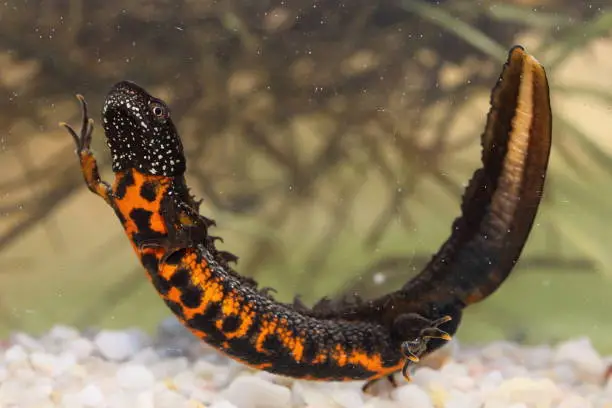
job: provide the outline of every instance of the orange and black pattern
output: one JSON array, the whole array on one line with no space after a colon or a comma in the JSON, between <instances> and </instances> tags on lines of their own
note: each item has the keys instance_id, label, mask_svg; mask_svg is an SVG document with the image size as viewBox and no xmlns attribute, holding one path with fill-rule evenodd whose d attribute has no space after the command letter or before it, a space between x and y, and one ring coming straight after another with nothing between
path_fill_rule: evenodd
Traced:
<instances>
[{"instance_id":1,"label":"orange and black pattern","mask_svg":"<svg viewBox=\"0 0 612 408\"><path fill-rule=\"evenodd\" d=\"M83 97L78 96L83 108L82 128L79 133L64 124L75 140L83 174L88 188L101 197L113 208L156 290L178 319L198 337L232 358L256 368L287 376L315 380L374 380L401 371L407 378L409 365L444 344L456 330L465 307L486 297L498 288L511 271L527 238L541 198L550 148L551 117L546 78L543 68L519 46L511 51L491 101L492 105L483 137L483 167L476 172L465 192L461 216L456 220L450 237L424 270L400 289L375 300L333 304L323 301L311 309L298 302L287 304L277 302L265 289L259 289L256 282L237 273L230 265L237 257L215 249L215 238L208 233L214 222L199 214L199 205L190 194L184 178L186 164L181 141L166 104L131 82L124 81L115 85L108 94L102 111L102 123L111 153L115 180L112 186L100 179L95 159L89 148L93 129Z\"/></svg>"}]
</instances>

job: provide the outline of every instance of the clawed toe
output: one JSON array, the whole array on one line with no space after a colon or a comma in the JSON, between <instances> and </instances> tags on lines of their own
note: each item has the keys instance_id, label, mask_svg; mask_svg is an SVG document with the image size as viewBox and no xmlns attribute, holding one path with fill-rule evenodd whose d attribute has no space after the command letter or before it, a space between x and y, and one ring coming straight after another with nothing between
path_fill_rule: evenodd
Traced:
<instances>
[{"instance_id":1,"label":"clawed toe","mask_svg":"<svg viewBox=\"0 0 612 408\"><path fill-rule=\"evenodd\" d=\"M452 340L452 337L447 333L438 327L443 324L452 320L452 316L447 315L431 322L431 326L426 328L421 331L420 336L422 340L436 339L440 339L448 341Z\"/></svg>"},{"instance_id":2,"label":"clawed toe","mask_svg":"<svg viewBox=\"0 0 612 408\"><path fill-rule=\"evenodd\" d=\"M443 324L452 320L452 318L450 315L446 315L442 317L436 320L435 320L431 323L432 327L437 327Z\"/></svg>"},{"instance_id":3,"label":"clawed toe","mask_svg":"<svg viewBox=\"0 0 612 408\"><path fill-rule=\"evenodd\" d=\"M88 116L88 111L87 104L84 97L78 93L76 97L79 101L81 105L82 115L82 120L80 133L78 134L71 126L64 122L60 122L59 125L65 128L71 135L75 143L78 153L89 149L92 138L94 120Z\"/></svg>"},{"instance_id":4,"label":"clawed toe","mask_svg":"<svg viewBox=\"0 0 612 408\"><path fill-rule=\"evenodd\" d=\"M401 351L406 359L406 361L402 369L402 374L406 380L410 381L410 377L408 372L410 363L417 363L420 361L420 357L426 352L429 339L441 339L447 341L449 341L453 338L447 333L437 327L442 324L452 320L451 316L445 316L431 322L429 327L422 329L418 337L413 340L404 341L401 345Z\"/></svg>"},{"instance_id":5,"label":"clawed toe","mask_svg":"<svg viewBox=\"0 0 612 408\"><path fill-rule=\"evenodd\" d=\"M419 355L424 351L426 342L424 338L419 338L419 339L408 341L403 342L401 346L401 350L403 355L409 360L416 363L420 361Z\"/></svg>"},{"instance_id":6,"label":"clawed toe","mask_svg":"<svg viewBox=\"0 0 612 408\"><path fill-rule=\"evenodd\" d=\"M425 340L436 338L441 339L448 341L450 341L452 338L449 334L443 331L436 327L432 327L430 328L424 329L421 333L421 338Z\"/></svg>"}]
</instances>

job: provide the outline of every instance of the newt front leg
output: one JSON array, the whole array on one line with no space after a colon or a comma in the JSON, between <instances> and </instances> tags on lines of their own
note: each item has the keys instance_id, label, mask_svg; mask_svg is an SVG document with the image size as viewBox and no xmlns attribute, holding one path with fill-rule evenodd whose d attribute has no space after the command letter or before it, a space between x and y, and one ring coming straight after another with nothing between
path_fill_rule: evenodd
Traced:
<instances>
[{"instance_id":1,"label":"newt front leg","mask_svg":"<svg viewBox=\"0 0 612 408\"><path fill-rule=\"evenodd\" d=\"M80 133L77 133L71 126L64 122L60 122L59 125L65 127L72 136L76 146L76 152L80 160L81 170L87 186L89 190L101 197L110 205L112 205L112 191L110 185L106 182L101 180L96 159L90 149L93 131L93 120L88 115L87 103L82 95L78 94L76 96L80 103L82 108L82 124Z\"/></svg>"}]
</instances>

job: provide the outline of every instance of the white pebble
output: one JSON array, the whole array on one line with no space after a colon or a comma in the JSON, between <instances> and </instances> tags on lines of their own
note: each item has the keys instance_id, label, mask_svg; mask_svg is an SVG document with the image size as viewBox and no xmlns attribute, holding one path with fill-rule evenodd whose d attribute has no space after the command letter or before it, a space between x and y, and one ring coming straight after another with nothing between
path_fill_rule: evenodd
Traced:
<instances>
[{"instance_id":1,"label":"white pebble","mask_svg":"<svg viewBox=\"0 0 612 408\"><path fill-rule=\"evenodd\" d=\"M41 401L46 399L50 396L53 391L52 385L48 384L35 384L27 389L28 394L30 401Z\"/></svg>"},{"instance_id":2,"label":"white pebble","mask_svg":"<svg viewBox=\"0 0 612 408\"><path fill-rule=\"evenodd\" d=\"M25 349L20 345L13 345L6 350L4 354L4 359L6 363L11 364L17 364L26 362L28 359L28 355Z\"/></svg>"},{"instance_id":3,"label":"white pebble","mask_svg":"<svg viewBox=\"0 0 612 408\"><path fill-rule=\"evenodd\" d=\"M83 408L84 406L81 401L78 393L70 392L66 392L68 393L63 393L59 398L61 402L60 406L64 408Z\"/></svg>"},{"instance_id":4,"label":"white pebble","mask_svg":"<svg viewBox=\"0 0 612 408\"><path fill-rule=\"evenodd\" d=\"M23 333L16 333L11 336L13 344L19 345L24 347L28 351L41 351L45 348L40 344L40 342L33 337L27 334Z\"/></svg>"},{"instance_id":5,"label":"white pebble","mask_svg":"<svg viewBox=\"0 0 612 408\"><path fill-rule=\"evenodd\" d=\"M341 389L337 389L332 394L332 400L339 406L343 408L358 408L363 407L364 403L363 398L363 393L359 390Z\"/></svg>"},{"instance_id":6,"label":"white pebble","mask_svg":"<svg viewBox=\"0 0 612 408\"><path fill-rule=\"evenodd\" d=\"M444 406L444 408L457 408L480 407L483 405L483 400L482 396L476 393L460 392L461 391L451 390L448 397L448 402Z\"/></svg>"},{"instance_id":7,"label":"white pebble","mask_svg":"<svg viewBox=\"0 0 612 408\"><path fill-rule=\"evenodd\" d=\"M184 371L176 374L171 380L177 390L183 393L188 394L192 393L204 387L205 383L202 379L198 377L190 370L187 369Z\"/></svg>"},{"instance_id":8,"label":"white pebble","mask_svg":"<svg viewBox=\"0 0 612 408\"><path fill-rule=\"evenodd\" d=\"M291 393L289 389L263 380L255 376L242 376L235 379L226 390L222 391L222 396L239 408L285 408L290 405L291 397Z\"/></svg>"},{"instance_id":9,"label":"white pebble","mask_svg":"<svg viewBox=\"0 0 612 408\"><path fill-rule=\"evenodd\" d=\"M561 383L566 384L572 384L578 381L578 377L575 369L574 368L572 363L566 362L567 363L556 364L553 368L551 373L554 379Z\"/></svg>"},{"instance_id":10,"label":"white pebble","mask_svg":"<svg viewBox=\"0 0 612 408\"><path fill-rule=\"evenodd\" d=\"M442 384L444 381L442 377L442 373L438 370L433 369L428 367L421 367L416 370L413 376L413 381L414 385L418 385L422 387L429 387L433 385ZM398 380L403 381L401 378Z\"/></svg>"},{"instance_id":11,"label":"white pebble","mask_svg":"<svg viewBox=\"0 0 612 408\"><path fill-rule=\"evenodd\" d=\"M503 341L496 341L482 348L480 351L481 356L486 359L494 361L497 360L510 357L517 353L517 348L515 344L509 342Z\"/></svg>"},{"instance_id":12,"label":"white pebble","mask_svg":"<svg viewBox=\"0 0 612 408\"><path fill-rule=\"evenodd\" d=\"M123 364L117 371L116 376L116 380L120 387L125 389L138 390L152 387L155 381L154 375L145 366L138 364Z\"/></svg>"},{"instance_id":13,"label":"white pebble","mask_svg":"<svg viewBox=\"0 0 612 408\"><path fill-rule=\"evenodd\" d=\"M150 365L160 361L160 357L156 351L151 347L147 347L142 349L135 353L131 359L132 362L146 365Z\"/></svg>"},{"instance_id":14,"label":"white pebble","mask_svg":"<svg viewBox=\"0 0 612 408\"><path fill-rule=\"evenodd\" d=\"M235 406L235 405L228 401L225 400L219 401L212 404L209 408L239 408Z\"/></svg>"},{"instance_id":15,"label":"white pebble","mask_svg":"<svg viewBox=\"0 0 612 408\"><path fill-rule=\"evenodd\" d=\"M149 390L145 391L143 391L137 394L136 401L136 408L154 408L155 406L155 400L153 392ZM159 404L163 407L165 405Z\"/></svg>"},{"instance_id":16,"label":"white pebble","mask_svg":"<svg viewBox=\"0 0 612 408\"><path fill-rule=\"evenodd\" d=\"M591 341L584 337L563 343L558 346L553 358L556 363L561 363L568 362L573 364L579 376L582 381L598 382L606 369L604 361L599 354L593 347Z\"/></svg>"},{"instance_id":17,"label":"white pebble","mask_svg":"<svg viewBox=\"0 0 612 408\"><path fill-rule=\"evenodd\" d=\"M192 369L194 374L210 382L216 387L225 387L230 383L234 376L230 374L231 368L226 364L214 364L204 359L200 359L193 364Z\"/></svg>"},{"instance_id":18,"label":"white pebble","mask_svg":"<svg viewBox=\"0 0 612 408\"><path fill-rule=\"evenodd\" d=\"M214 375L218 368L218 366L208 361L203 359L198 359L193 365L192 369L194 373L203 377L210 378Z\"/></svg>"},{"instance_id":19,"label":"white pebble","mask_svg":"<svg viewBox=\"0 0 612 408\"><path fill-rule=\"evenodd\" d=\"M94 343L103 357L113 361L123 361L135 354L142 346L140 337L132 333L117 331L102 331L94 338Z\"/></svg>"},{"instance_id":20,"label":"white pebble","mask_svg":"<svg viewBox=\"0 0 612 408\"><path fill-rule=\"evenodd\" d=\"M392 392L392 397L401 404L399 406L409 406L412 408L432 408L433 404L431 399L429 395L422 389L416 385L412 384L410 384L399 387Z\"/></svg>"},{"instance_id":21,"label":"white pebble","mask_svg":"<svg viewBox=\"0 0 612 408\"><path fill-rule=\"evenodd\" d=\"M562 394L555 384L551 380L547 379L514 378L503 382L498 388L487 396L485 406L487 408L492 407L496 407L500 404L525 403L529 405L547 407L552 406L554 402L558 402Z\"/></svg>"},{"instance_id":22,"label":"white pebble","mask_svg":"<svg viewBox=\"0 0 612 408\"><path fill-rule=\"evenodd\" d=\"M79 338L74 339L67 341L66 347L73 353L78 360L84 359L90 356L93 352L95 348L93 342L88 339L79 337Z\"/></svg>"},{"instance_id":23,"label":"white pebble","mask_svg":"<svg viewBox=\"0 0 612 408\"><path fill-rule=\"evenodd\" d=\"M191 392L188 396L191 400L199 402L203 404L207 407L209 403L215 402L219 400L218 395L216 390L212 389L206 389L200 388L202 389L196 389Z\"/></svg>"},{"instance_id":24,"label":"white pebble","mask_svg":"<svg viewBox=\"0 0 612 408\"><path fill-rule=\"evenodd\" d=\"M62 325L54 325L46 336L46 337L51 338L55 340L64 342L76 339L81 337L77 329L68 326Z\"/></svg>"},{"instance_id":25,"label":"white pebble","mask_svg":"<svg viewBox=\"0 0 612 408\"><path fill-rule=\"evenodd\" d=\"M30 357L31 364L34 369L52 376L56 376L62 374L76 365L76 358L71 352L64 352L57 356L48 353L38 352L33 352Z\"/></svg>"},{"instance_id":26,"label":"white pebble","mask_svg":"<svg viewBox=\"0 0 612 408\"><path fill-rule=\"evenodd\" d=\"M550 365L553 358L553 351L550 347L546 346L532 346L526 348L522 353L522 358L520 362L527 367L531 369L541 369L545 368Z\"/></svg>"},{"instance_id":27,"label":"white pebble","mask_svg":"<svg viewBox=\"0 0 612 408\"><path fill-rule=\"evenodd\" d=\"M90 384L83 388L78 394L78 398L81 404L85 407L98 407L104 403L104 395L98 386L93 384Z\"/></svg>"},{"instance_id":28,"label":"white pebble","mask_svg":"<svg viewBox=\"0 0 612 408\"><path fill-rule=\"evenodd\" d=\"M175 407L188 406L186 404L187 400L185 396L176 392L166 389L154 393L153 398L155 407Z\"/></svg>"},{"instance_id":29,"label":"white pebble","mask_svg":"<svg viewBox=\"0 0 612 408\"><path fill-rule=\"evenodd\" d=\"M503 382L504 378L501 372L497 370L493 370L487 374L479 380L479 385L485 392L496 388Z\"/></svg>"},{"instance_id":30,"label":"white pebble","mask_svg":"<svg viewBox=\"0 0 612 408\"><path fill-rule=\"evenodd\" d=\"M401 406L397 404L397 402L386 399L382 397L375 397L366 401L364 408L402 408ZM311 408L314 408L317 406L315 406ZM312 407L310 405L309 408L310 408Z\"/></svg>"},{"instance_id":31,"label":"white pebble","mask_svg":"<svg viewBox=\"0 0 612 408\"><path fill-rule=\"evenodd\" d=\"M30 360L33 368L48 374L54 373L55 369L57 365L57 357L53 355L41 352L33 352L30 357Z\"/></svg>"},{"instance_id":32,"label":"white pebble","mask_svg":"<svg viewBox=\"0 0 612 408\"><path fill-rule=\"evenodd\" d=\"M136 408L136 396L125 392L122 390L114 390L106 396L106 406L111 407L119 407Z\"/></svg>"},{"instance_id":33,"label":"white pebble","mask_svg":"<svg viewBox=\"0 0 612 408\"><path fill-rule=\"evenodd\" d=\"M168 348L188 339L166 333L152 343L139 330L117 331L103 331L95 335L85 335L68 326L56 326L38 340L24 333L11 336L8 344L0 355L0 407L75 408L95 408L110 407L143 408L165 407L208 408L430 408L434 407L455 408L603 408L612 401L612 378L603 386L605 369L612 363L612 356L601 357L587 338L566 341L555 348L545 345L528 347L508 342L497 342L478 347L461 345L446 350L444 365L437 369L419 365L413 376L414 381L408 384L398 375L398 388L394 389L383 381L375 396L361 393L362 382L316 382L297 380L250 369L189 338L190 351L183 354L167 352Z\"/></svg>"},{"instance_id":34,"label":"white pebble","mask_svg":"<svg viewBox=\"0 0 612 408\"><path fill-rule=\"evenodd\" d=\"M580 396L576 395L571 395L564 398L561 402L556 408L591 408L592 404L586 399Z\"/></svg>"},{"instance_id":35,"label":"white pebble","mask_svg":"<svg viewBox=\"0 0 612 408\"><path fill-rule=\"evenodd\" d=\"M457 377L466 376L468 373L467 367L461 364L454 362L450 362L442 367L439 371L444 376L448 378L453 378Z\"/></svg>"},{"instance_id":36,"label":"white pebble","mask_svg":"<svg viewBox=\"0 0 612 408\"><path fill-rule=\"evenodd\" d=\"M190 335L189 331L176 317L172 316L161 321L158 327L158 331L160 335L168 335L172 336L181 335Z\"/></svg>"},{"instance_id":37,"label":"white pebble","mask_svg":"<svg viewBox=\"0 0 612 408\"><path fill-rule=\"evenodd\" d=\"M319 384L303 381L294 381L292 388L292 400L299 406L328 406L330 402L331 385L325 383Z\"/></svg>"},{"instance_id":38,"label":"white pebble","mask_svg":"<svg viewBox=\"0 0 612 408\"><path fill-rule=\"evenodd\" d=\"M170 358L156 363L151 366L151 370L155 375L158 378L172 377L180 373L186 372L188 369L189 363L187 359L183 357L177 358Z\"/></svg>"},{"instance_id":39,"label":"white pebble","mask_svg":"<svg viewBox=\"0 0 612 408\"><path fill-rule=\"evenodd\" d=\"M36 378L40 378L40 373L35 372L31 367L27 367L18 367L11 370L11 376L13 379L17 379L23 382L27 382L28 383L32 382L36 380Z\"/></svg>"},{"instance_id":40,"label":"white pebble","mask_svg":"<svg viewBox=\"0 0 612 408\"><path fill-rule=\"evenodd\" d=\"M454 378L449 381L457 390L464 391L469 391L475 388L476 384L476 381L472 378L468 376L459 376L455 378Z\"/></svg>"}]
</instances>

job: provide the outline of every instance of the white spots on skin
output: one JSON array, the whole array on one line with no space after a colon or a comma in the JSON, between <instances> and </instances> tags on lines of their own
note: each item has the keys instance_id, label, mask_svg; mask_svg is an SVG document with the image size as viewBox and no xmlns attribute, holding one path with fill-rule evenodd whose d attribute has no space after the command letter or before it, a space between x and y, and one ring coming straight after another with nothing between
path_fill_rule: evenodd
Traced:
<instances>
[{"instance_id":1,"label":"white spots on skin","mask_svg":"<svg viewBox=\"0 0 612 408\"><path fill-rule=\"evenodd\" d=\"M103 110L103 121L108 143L112 153L113 169L116 171L132 167L146 173L172 176L184 171L184 160L181 142L170 119L161 120L154 116L149 109L149 104L153 101L160 102L135 86L124 85L114 89L107 98Z\"/></svg>"}]
</instances>

